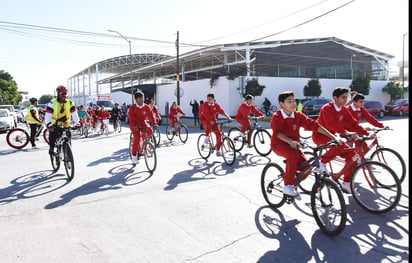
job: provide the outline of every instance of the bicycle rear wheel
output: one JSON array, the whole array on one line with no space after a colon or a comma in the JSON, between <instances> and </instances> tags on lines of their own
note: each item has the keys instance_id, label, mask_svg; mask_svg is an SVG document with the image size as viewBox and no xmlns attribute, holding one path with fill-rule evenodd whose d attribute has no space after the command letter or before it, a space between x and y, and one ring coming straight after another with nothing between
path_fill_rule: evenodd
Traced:
<instances>
[{"instance_id":1,"label":"bicycle rear wheel","mask_svg":"<svg viewBox=\"0 0 412 263\"><path fill-rule=\"evenodd\" d=\"M264 168L261 175L261 188L263 196L266 201L271 207L276 208L281 207L285 203L286 199L283 193L283 189L284 183L283 181L284 173L283 169L276 163L268 163Z\"/></svg>"},{"instance_id":2,"label":"bicycle rear wheel","mask_svg":"<svg viewBox=\"0 0 412 263\"><path fill-rule=\"evenodd\" d=\"M389 166L395 173L399 179L401 184L403 182L406 176L406 165L404 160L400 154L394 150L389 148L380 148L378 149L372 153L370 159L374 161L377 161Z\"/></svg>"},{"instance_id":3,"label":"bicycle rear wheel","mask_svg":"<svg viewBox=\"0 0 412 263\"><path fill-rule=\"evenodd\" d=\"M167 124L166 127L166 136L170 141L173 140L175 134L174 133L172 130L172 128L171 124Z\"/></svg>"},{"instance_id":4,"label":"bicycle rear wheel","mask_svg":"<svg viewBox=\"0 0 412 263\"><path fill-rule=\"evenodd\" d=\"M231 139L226 137L227 138L224 138L222 143L221 148L222 155L224 160L227 165L231 165L235 162L236 158L236 153L234 145Z\"/></svg>"},{"instance_id":5,"label":"bicycle rear wheel","mask_svg":"<svg viewBox=\"0 0 412 263\"><path fill-rule=\"evenodd\" d=\"M234 145L236 151L238 152L242 150L244 146L244 138L240 133L240 129L235 127L236 128L231 128L228 133L228 136L232 141Z\"/></svg>"},{"instance_id":6,"label":"bicycle rear wheel","mask_svg":"<svg viewBox=\"0 0 412 263\"><path fill-rule=\"evenodd\" d=\"M305 130L303 127L300 127L299 133L300 137L302 140L306 140L310 139L312 135L312 131Z\"/></svg>"},{"instance_id":7,"label":"bicycle rear wheel","mask_svg":"<svg viewBox=\"0 0 412 263\"><path fill-rule=\"evenodd\" d=\"M253 139L253 143L256 151L262 156L266 156L270 154L271 152L271 136L268 131L263 129L258 129L254 135Z\"/></svg>"},{"instance_id":8,"label":"bicycle rear wheel","mask_svg":"<svg viewBox=\"0 0 412 263\"><path fill-rule=\"evenodd\" d=\"M47 144L49 144L49 132L47 128L46 127L43 133L43 137Z\"/></svg>"},{"instance_id":9,"label":"bicycle rear wheel","mask_svg":"<svg viewBox=\"0 0 412 263\"><path fill-rule=\"evenodd\" d=\"M212 146L208 136L204 135L206 134L201 134L198 138L197 144L197 148L201 158L206 159L211 155L212 149L213 146ZM206 140L207 138L207 142L205 142Z\"/></svg>"},{"instance_id":10,"label":"bicycle rear wheel","mask_svg":"<svg viewBox=\"0 0 412 263\"><path fill-rule=\"evenodd\" d=\"M12 130L7 134L6 139L6 140L9 145L10 146L16 149L20 149L25 147L28 144L29 140L29 135L25 130L18 128Z\"/></svg>"},{"instance_id":11,"label":"bicycle rear wheel","mask_svg":"<svg viewBox=\"0 0 412 263\"><path fill-rule=\"evenodd\" d=\"M153 172L156 168L157 162L157 157L155 147L153 143L148 141L146 141L144 145L144 157L146 166L149 172Z\"/></svg>"},{"instance_id":12,"label":"bicycle rear wheel","mask_svg":"<svg viewBox=\"0 0 412 263\"><path fill-rule=\"evenodd\" d=\"M352 195L355 200L361 207L370 212L377 214L385 213L393 209L399 202L401 195L401 187L400 182L394 171L389 167L382 163L374 161L367 161L355 169L352 175L351 184Z\"/></svg>"},{"instance_id":13,"label":"bicycle rear wheel","mask_svg":"<svg viewBox=\"0 0 412 263\"><path fill-rule=\"evenodd\" d=\"M185 124L180 124L180 129L179 127L178 134L180 139L182 143L185 143L187 141L188 137L188 129Z\"/></svg>"},{"instance_id":14,"label":"bicycle rear wheel","mask_svg":"<svg viewBox=\"0 0 412 263\"><path fill-rule=\"evenodd\" d=\"M63 145L63 160L67 177L70 182L73 179L75 170L74 166L74 162L73 155L70 144L68 142L64 142Z\"/></svg>"},{"instance_id":15,"label":"bicycle rear wheel","mask_svg":"<svg viewBox=\"0 0 412 263\"><path fill-rule=\"evenodd\" d=\"M311 194L311 205L314 218L319 227L325 234L330 235L336 235L342 232L345 227L347 218L347 210L344 198L339 186L335 182L328 178L324 178L317 181L313 186Z\"/></svg>"}]
</instances>

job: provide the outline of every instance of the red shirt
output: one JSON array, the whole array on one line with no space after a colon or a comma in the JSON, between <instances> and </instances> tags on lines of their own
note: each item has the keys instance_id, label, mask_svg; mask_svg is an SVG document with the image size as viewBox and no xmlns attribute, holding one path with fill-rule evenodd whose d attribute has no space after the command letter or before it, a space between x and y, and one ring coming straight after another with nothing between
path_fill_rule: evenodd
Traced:
<instances>
[{"instance_id":1,"label":"red shirt","mask_svg":"<svg viewBox=\"0 0 412 263\"><path fill-rule=\"evenodd\" d=\"M99 111L97 116L102 119L106 119L111 117L111 116L107 110L103 110L105 111Z\"/></svg>"},{"instance_id":2,"label":"red shirt","mask_svg":"<svg viewBox=\"0 0 412 263\"><path fill-rule=\"evenodd\" d=\"M172 105L169 112L169 118L173 118L175 116L179 114L177 113L181 113L182 115L186 115L181 109L179 106L175 109Z\"/></svg>"},{"instance_id":3,"label":"red shirt","mask_svg":"<svg viewBox=\"0 0 412 263\"><path fill-rule=\"evenodd\" d=\"M271 121L272 134L271 139L271 144L272 146L278 143L286 143L277 137L280 132L287 137L295 141L299 141L300 139L299 129L302 127L307 130L316 131L318 130L319 124L314 120L308 117L304 114L300 112L294 111L294 117L290 117L284 118L280 109L273 114Z\"/></svg>"},{"instance_id":4,"label":"red shirt","mask_svg":"<svg viewBox=\"0 0 412 263\"><path fill-rule=\"evenodd\" d=\"M153 112L150 106L146 104L141 105L143 106L139 106L136 104L134 104L130 106L128 115L129 119L129 125L130 129L133 129L133 127L150 127L147 121L146 122L147 117L153 124L157 124L157 123L153 115Z\"/></svg>"},{"instance_id":5,"label":"red shirt","mask_svg":"<svg viewBox=\"0 0 412 263\"><path fill-rule=\"evenodd\" d=\"M355 120L359 123L361 119L363 119L372 125L379 128L383 128L385 126L380 122L368 112L364 106L363 106L358 110L354 111L352 105L352 104L347 106L346 107L350 113L351 113Z\"/></svg>"},{"instance_id":6,"label":"red shirt","mask_svg":"<svg viewBox=\"0 0 412 263\"><path fill-rule=\"evenodd\" d=\"M223 115L225 111L223 109L216 101L213 105L209 105L206 101L201 108L200 120L203 122L208 123L211 121L217 122L217 114L221 114Z\"/></svg>"},{"instance_id":7,"label":"red shirt","mask_svg":"<svg viewBox=\"0 0 412 263\"><path fill-rule=\"evenodd\" d=\"M236 118L238 118L247 119L250 114L251 113L252 113L257 116L263 116L263 113L258 110L253 104L249 105L245 102L244 102L239 106L238 110L236 114Z\"/></svg>"},{"instance_id":8,"label":"red shirt","mask_svg":"<svg viewBox=\"0 0 412 263\"><path fill-rule=\"evenodd\" d=\"M334 102L331 102L324 105L321 110L318 118L317 122L333 134L337 133L342 135L345 134L345 131L350 131L355 132L362 135L368 135L367 130L360 126L356 120L354 119L352 115L344 105L339 112L335 109ZM316 144L322 144L330 141L330 138L314 130L312 138Z\"/></svg>"}]
</instances>

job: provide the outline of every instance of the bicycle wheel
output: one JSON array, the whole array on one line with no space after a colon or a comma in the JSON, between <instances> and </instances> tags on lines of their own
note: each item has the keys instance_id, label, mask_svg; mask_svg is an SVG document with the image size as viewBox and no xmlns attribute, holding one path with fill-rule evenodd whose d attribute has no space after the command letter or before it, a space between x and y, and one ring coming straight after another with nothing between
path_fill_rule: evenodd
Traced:
<instances>
[{"instance_id":1,"label":"bicycle wheel","mask_svg":"<svg viewBox=\"0 0 412 263\"><path fill-rule=\"evenodd\" d=\"M299 187L304 193L309 194L311 193L313 186L315 182L315 175L311 172L305 179L299 182ZM309 161L310 164L314 158L315 158L313 152L305 151L304 153L306 157ZM303 167L298 167L298 170L305 168Z\"/></svg>"},{"instance_id":2,"label":"bicycle wheel","mask_svg":"<svg viewBox=\"0 0 412 263\"><path fill-rule=\"evenodd\" d=\"M157 159L155 147L153 143L149 141L146 141L144 145L144 157L146 166L149 172L153 172L156 168L157 163Z\"/></svg>"},{"instance_id":3,"label":"bicycle wheel","mask_svg":"<svg viewBox=\"0 0 412 263\"><path fill-rule=\"evenodd\" d=\"M284 172L282 168L278 164L274 163L268 163L264 168L261 175L261 188L263 196L266 201L271 207L276 208L280 207L286 202L286 198L284 196L283 191L284 181L283 183Z\"/></svg>"},{"instance_id":4,"label":"bicycle wheel","mask_svg":"<svg viewBox=\"0 0 412 263\"><path fill-rule=\"evenodd\" d=\"M130 133L129 144L129 157L131 160L132 156L132 148L134 140L134 137L132 133Z\"/></svg>"},{"instance_id":5,"label":"bicycle wheel","mask_svg":"<svg viewBox=\"0 0 412 263\"><path fill-rule=\"evenodd\" d=\"M354 169L351 180L351 185L352 195L355 200L361 207L370 212L377 214L385 213L393 209L399 202L401 195L401 187L400 182L394 171L389 167L382 163L374 161L367 161Z\"/></svg>"},{"instance_id":6,"label":"bicycle wheel","mask_svg":"<svg viewBox=\"0 0 412 263\"><path fill-rule=\"evenodd\" d=\"M238 152L242 150L244 146L244 138L240 133L240 129L235 127L236 128L231 128L228 133L228 136L232 141L234 145L236 151Z\"/></svg>"},{"instance_id":7,"label":"bicycle wheel","mask_svg":"<svg viewBox=\"0 0 412 263\"><path fill-rule=\"evenodd\" d=\"M46 127L43 133L43 137L47 144L49 144L49 132L47 128Z\"/></svg>"},{"instance_id":8,"label":"bicycle wheel","mask_svg":"<svg viewBox=\"0 0 412 263\"><path fill-rule=\"evenodd\" d=\"M342 232L345 227L347 218L347 208L345 202L344 197L340 188L336 183L329 178L324 177L316 182L313 186L311 196L311 205L314 218L319 227L325 234L330 235L336 235Z\"/></svg>"},{"instance_id":9,"label":"bicycle wheel","mask_svg":"<svg viewBox=\"0 0 412 263\"><path fill-rule=\"evenodd\" d=\"M52 156L50 156L52 167L54 172L57 172L59 170L60 166L60 162L61 158L60 157L61 153L59 147L57 146L56 147L55 145L53 153L54 151L55 155L54 153Z\"/></svg>"},{"instance_id":10,"label":"bicycle wheel","mask_svg":"<svg viewBox=\"0 0 412 263\"><path fill-rule=\"evenodd\" d=\"M272 114L276 112L277 110L277 106L273 105L272 105L270 109L271 109L272 113Z\"/></svg>"},{"instance_id":11,"label":"bicycle wheel","mask_svg":"<svg viewBox=\"0 0 412 263\"><path fill-rule=\"evenodd\" d=\"M157 147L160 143L160 133L159 128L153 127L153 135L152 135L154 138L155 146Z\"/></svg>"},{"instance_id":12,"label":"bicycle wheel","mask_svg":"<svg viewBox=\"0 0 412 263\"><path fill-rule=\"evenodd\" d=\"M108 125L105 125L104 132L104 133L107 137L109 134L109 129Z\"/></svg>"},{"instance_id":13,"label":"bicycle wheel","mask_svg":"<svg viewBox=\"0 0 412 263\"><path fill-rule=\"evenodd\" d=\"M266 156L270 154L271 152L271 137L270 133L266 130L262 129L260 129L254 134L253 141L254 147L257 152L258 153L262 156Z\"/></svg>"},{"instance_id":14,"label":"bicycle wheel","mask_svg":"<svg viewBox=\"0 0 412 263\"><path fill-rule=\"evenodd\" d=\"M395 173L399 179L401 184L403 182L406 176L406 165L404 160L400 154L394 150L389 148L380 148L378 149L372 153L370 158L371 160L380 162L385 164L389 166Z\"/></svg>"},{"instance_id":15,"label":"bicycle wheel","mask_svg":"<svg viewBox=\"0 0 412 263\"><path fill-rule=\"evenodd\" d=\"M312 133L312 131L305 130L303 127L300 127L299 133L300 137L300 139L305 140L311 139Z\"/></svg>"},{"instance_id":16,"label":"bicycle wheel","mask_svg":"<svg viewBox=\"0 0 412 263\"><path fill-rule=\"evenodd\" d=\"M209 139L205 134L201 134L198 138L197 144L197 148L201 158L206 159L211 155L212 150L212 146ZM207 143L205 143L205 141L207 138Z\"/></svg>"},{"instance_id":17,"label":"bicycle wheel","mask_svg":"<svg viewBox=\"0 0 412 263\"><path fill-rule=\"evenodd\" d=\"M117 132L118 126L117 120L116 119L113 123L113 128L114 132Z\"/></svg>"},{"instance_id":18,"label":"bicycle wheel","mask_svg":"<svg viewBox=\"0 0 412 263\"><path fill-rule=\"evenodd\" d=\"M171 124L167 124L166 127L166 137L171 141L173 139L174 135L174 133L173 133Z\"/></svg>"},{"instance_id":19,"label":"bicycle wheel","mask_svg":"<svg viewBox=\"0 0 412 263\"><path fill-rule=\"evenodd\" d=\"M117 119L117 125L118 133L121 133L122 127L122 125L120 119Z\"/></svg>"},{"instance_id":20,"label":"bicycle wheel","mask_svg":"<svg viewBox=\"0 0 412 263\"><path fill-rule=\"evenodd\" d=\"M6 140L9 145L10 146L16 149L20 149L25 147L28 144L29 140L29 135L25 130L18 128L12 130L7 134L6 139Z\"/></svg>"},{"instance_id":21,"label":"bicycle wheel","mask_svg":"<svg viewBox=\"0 0 412 263\"><path fill-rule=\"evenodd\" d=\"M178 135L182 143L185 143L187 141L188 137L188 129L185 124L180 124L179 130L178 131Z\"/></svg>"},{"instance_id":22,"label":"bicycle wheel","mask_svg":"<svg viewBox=\"0 0 412 263\"><path fill-rule=\"evenodd\" d=\"M74 165L73 153L72 152L70 143L66 141L66 142L63 143L63 160L67 176L69 181L70 181L73 179L75 170Z\"/></svg>"},{"instance_id":23,"label":"bicycle wheel","mask_svg":"<svg viewBox=\"0 0 412 263\"><path fill-rule=\"evenodd\" d=\"M83 133L86 139L88 136L88 127L87 126L83 126L83 131L84 129Z\"/></svg>"},{"instance_id":24,"label":"bicycle wheel","mask_svg":"<svg viewBox=\"0 0 412 263\"><path fill-rule=\"evenodd\" d=\"M235 162L236 158L236 151L233 143L231 139L227 137L225 138L224 138L220 149L224 160L227 165L231 165Z\"/></svg>"}]
</instances>

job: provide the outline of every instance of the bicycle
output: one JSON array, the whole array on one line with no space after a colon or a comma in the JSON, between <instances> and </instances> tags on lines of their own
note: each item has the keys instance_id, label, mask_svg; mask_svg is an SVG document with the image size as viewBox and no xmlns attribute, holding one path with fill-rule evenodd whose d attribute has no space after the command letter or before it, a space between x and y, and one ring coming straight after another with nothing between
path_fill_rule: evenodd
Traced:
<instances>
[{"instance_id":1,"label":"bicycle","mask_svg":"<svg viewBox=\"0 0 412 263\"><path fill-rule=\"evenodd\" d=\"M120 116L114 116L113 126L114 132L118 131L116 132L121 133L122 127L121 123Z\"/></svg>"},{"instance_id":2,"label":"bicycle","mask_svg":"<svg viewBox=\"0 0 412 263\"><path fill-rule=\"evenodd\" d=\"M329 167L333 180L337 182L341 178L344 173L354 165L357 165L352 174L350 183L352 195L355 200L361 207L367 211L377 214L385 213L393 209L399 202L402 193L400 180L391 167L381 162L370 160L365 158L357 152L357 153L347 166L342 169L340 169L345 161L339 157L329 163ZM305 192L310 192L308 185L311 177L308 177L309 180L305 180L300 184L300 188ZM357 135L357 140L364 140L369 139L374 136L361 136ZM346 151L356 151L356 148L352 148ZM312 155L312 153L305 152L305 155ZM337 171L339 166L340 171L336 173L334 170Z\"/></svg>"},{"instance_id":3,"label":"bicycle","mask_svg":"<svg viewBox=\"0 0 412 263\"><path fill-rule=\"evenodd\" d=\"M78 132L79 136L83 136L84 135L86 139L88 136L88 130L86 121L81 119L80 122L81 126L80 126L75 130Z\"/></svg>"},{"instance_id":4,"label":"bicycle","mask_svg":"<svg viewBox=\"0 0 412 263\"><path fill-rule=\"evenodd\" d=\"M104 135L102 134L105 134L107 137L109 133L109 119L101 119L103 120L99 120L103 123L103 128L100 129L100 134Z\"/></svg>"},{"instance_id":5,"label":"bicycle","mask_svg":"<svg viewBox=\"0 0 412 263\"><path fill-rule=\"evenodd\" d=\"M220 127L220 132L222 140L222 144L220 149L222 157L227 165L233 165L236 159L236 152L235 147L233 141L229 137L224 134L223 129L223 124L230 122L228 121L224 121L216 124ZM202 159L207 159L215 149L215 143L216 139L213 138L214 132L212 130L208 136L204 133L198 137L197 145L198 151Z\"/></svg>"},{"instance_id":6,"label":"bicycle","mask_svg":"<svg viewBox=\"0 0 412 263\"><path fill-rule=\"evenodd\" d=\"M268 156L271 152L271 148L270 144L271 140L271 136L269 132L260 126L257 120L263 117L252 116L254 117L249 118L255 122L252 125L248 127L247 132L246 138L240 134L240 128L235 127L229 130L228 137L233 141L235 148L238 152L242 150L245 144L248 144L248 147L254 147L258 154L262 156ZM251 140L253 136L253 141Z\"/></svg>"},{"instance_id":7,"label":"bicycle","mask_svg":"<svg viewBox=\"0 0 412 263\"><path fill-rule=\"evenodd\" d=\"M9 146L16 149L21 149L25 147L29 142L30 135L30 129L29 125L26 124L26 129L19 128L15 128L9 131L6 137L6 140ZM40 135L43 130L43 137L47 144L49 143L48 134L48 130L44 128L44 124L42 122L38 127L35 136L36 140Z\"/></svg>"},{"instance_id":8,"label":"bicycle","mask_svg":"<svg viewBox=\"0 0 412 263\"><path fill-rule=\"evenodd\" d=\"M337 142L333 141L324 146L311 146L306 143L301 143L301 148L311 148L313 152L313 157L299 166L296 175L295 187L301 184L300 183L310 172L315 179L312 186L310 196L312 212L316 222L320 229L327 235L337 235L343 231L345 227L347 219L347 210L343 194L340 188L336 182L332 180L330 175L324 172L319 169L319 152L325 147L331 145L337 145ZM285 202L289 204L293 202L294 197L283 194L283 189L284 183L283 179L285 174L283 168L276 163L271 163L267 164L264 168L261 175L261 188L264 198L269 205L274 208L280 208Z\"/></svg>"},{"instance_id":9,"label":"bicycle","mask_svg":"<svg viewBox=\"0 0 412 263\"><path fill-rule=\"evenodd\" d=\"M144 156L146 166L148 170L148 171L152 173L156 168L157 162L157 157L155 147L151 139L153 137L147 138L147 130L151 128L149 127L134 127L135 130L144 129L145 131L145 135L143 139L143 142L139 144L138 152L138 156ZM132 157L132 148L134 140L134 138L133 133L130 133L129 146L129 154L130 160Z\"/></svg>"},{"instance_id":10,"label":"bicycle","mask_svg":"<svg viewBox=\"0 0 412 263\"><path fill-rule=\"evenodd\" d=\"M53 152L54 154L50 156L52 165L54 172L58 171L60 167L61 161L63 161L68 179L70 181L74 178L75 169L73 155L71 148L71 139L69 135L70 131L73 128L67 127L63 127L55 126L55 128L59 134L59 136L56 141Z\"/></svg>"},{"instance_id":11,"label":"bicycle","mask_svg":"<svg viewBox=\"0 0 412 263\"><path fill-rule=\"evenodd\" d=\"M171 142L176 134L177 137L178 136L181 142L184 143L187 141L188 137L188 129L186 125L180 122L180 116L175 116L178 117L178 121L175 124L175 129L173 132L173 128L170 122L166 126L166 136ZM160 136L159 139L160 141Z\"/></svg>"},{"instance_id":12,"label":"bicycle","mask_svg":"<svg viewBox=\"0 0 412 263\"><path fill-rule=\"evenodd\" d=\"M266 117L267 116L268 118L268 116L272 116L277 110L277 106L273 105L272 105L268 107L267 107L263 105L260 109L260 111L264 113Z\"/></svg>"}]
</instances>

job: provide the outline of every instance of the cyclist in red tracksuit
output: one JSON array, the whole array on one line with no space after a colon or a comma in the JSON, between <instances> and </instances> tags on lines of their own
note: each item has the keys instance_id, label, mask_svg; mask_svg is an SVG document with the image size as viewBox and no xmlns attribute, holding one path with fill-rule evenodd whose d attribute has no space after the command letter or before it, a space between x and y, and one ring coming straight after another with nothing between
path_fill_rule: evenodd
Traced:
<instances>
[{"instance_id":1,"label":"cyclist in red tracksuit","mask_svg":"<svg viewBox=\"0 0 412 263\"><path fill-rule=\"evenodd\" d=\"M257 116L264 116L264 114L255 107L252 102L253 98L253 96L248 94L247 96L246 94L245 100L239 107L236 116L236 120L238 123L242 125L240 133L241 133L241 136L245 137L245 133L247 129L251 126L250 118L251 116L250 115L251 113Z\"/></svg>"},{"instance_id":2,"label":"cyclist in red tracksuit","mask_svg":"<svg viewBox=\"0 0 412 263\"><path fill-rule=\"evenodd\" d=\"M173 102L171 107L170 108L168 117L172 122L172 131L175 132L175 124L179 121L178 114L179 113L185 116L186 115L182 110L177 104L176 102Z\"/></svg>"},{"instance_id":3,"label":"cyclist in red tracksuit","mask_svg":"<svg viewBox=\"0 0 412 263\"><path fill-rule=\"evenodd\" d=\"M207 102L202 105L202 111L200 116L200 120L204 125L206 129L206 135L209 136L210 132L214 132L216 136L216 143L215 147L216 151L216 156L221 154L219 150L221 146L222 142L222 138L219 126L217 124L217 118L218 114L224 115L230 121L234 121L223 109L215 100L214 93L209 93L207 96ZM205 142L207 144L208 137L206 137Z\"/></svg>"}]
</instances>

